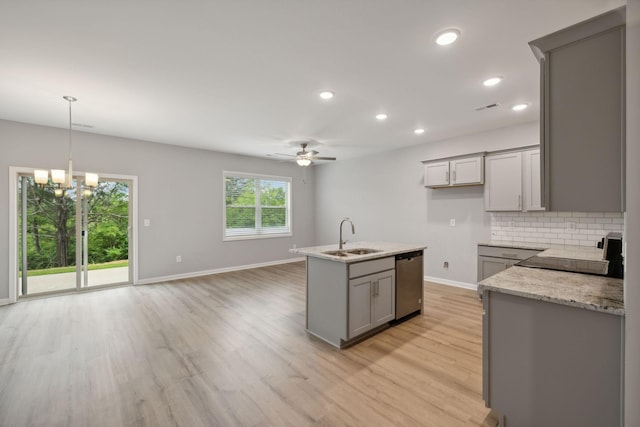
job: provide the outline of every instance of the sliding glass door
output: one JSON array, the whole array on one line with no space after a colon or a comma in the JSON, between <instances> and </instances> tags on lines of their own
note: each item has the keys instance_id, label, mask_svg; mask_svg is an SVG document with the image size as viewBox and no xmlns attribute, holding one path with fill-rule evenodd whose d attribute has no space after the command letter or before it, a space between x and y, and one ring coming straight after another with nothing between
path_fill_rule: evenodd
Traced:
<instances>
[{"instance_id":1,"label":"sliding glass door","mask_svg":"<svg viewBox=\"0 0 640 427\"><path fill-rule=\"evenodd\" d=\"M131 186L129 181L124 180L102 179L93 191L85 193L81 176L74 177L72 188L68 189L63 197L56 197L53 188L36 186L31 175L18 176L18 296L25 296L86 289L92 287L132 282L130 225L131 221Z\"/></svg>"}]
</instances>

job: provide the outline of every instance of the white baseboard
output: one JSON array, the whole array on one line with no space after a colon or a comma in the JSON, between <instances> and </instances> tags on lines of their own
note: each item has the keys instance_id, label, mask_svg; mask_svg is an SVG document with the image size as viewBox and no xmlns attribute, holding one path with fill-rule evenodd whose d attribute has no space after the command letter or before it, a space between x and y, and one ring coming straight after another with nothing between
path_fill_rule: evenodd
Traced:
<instances>
[{"instance_id":1,"label":"white baseboard","mask_svg":"<svg viewBox=\"0 0 640 427\"><path fill-rule=\"evenodd\" d=\"M473 284L462 282L454 281L446 279L430 276L425 276L423 280L442 284L477 291L477 284Z\"/></svg>"},{"instance_id":2,"label":"white baseboard","mask_svg":"<svg viewBox=\"0 0 640 427\"><path fill-rule=\"evenodd\" d=\"M142 285L189 278L223 273L250 269L271 266L297 262L305 261L306 257L298 257L289 259L260 263L222 268L204 271L193 272L167 276L143 279L139 280L136 284Z\"/></svg>"},{"instance_id":3,"label":"white baseboard","mask_svg":"<svg viewBox=\"0 0 640 427\"><path fill-rule=\"evenodd\" d=\"M10 299L8 298L4 298L6 299L0 299L0 306L2 306L10 304Z\"/></svg>"}]
</instances>

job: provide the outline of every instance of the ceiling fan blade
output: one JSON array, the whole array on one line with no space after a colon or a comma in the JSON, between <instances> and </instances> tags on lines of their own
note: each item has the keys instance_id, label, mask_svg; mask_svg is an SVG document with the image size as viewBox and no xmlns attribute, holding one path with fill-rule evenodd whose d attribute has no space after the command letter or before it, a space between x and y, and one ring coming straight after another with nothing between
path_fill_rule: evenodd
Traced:
<instances>
[{"instance_id":1,"label":"ceiling fan blade","mask_svg":"<svg viewBox=\"0 0 640 427\"><path fill-rule=\"evenodd\" d=\"M324 157L315 156L311 158L313 159L311 160L336 160L336 157Z\"/></svg>"},{"instance_id":2,"label":"ceiling fan blade","mask_svg":"<svg viewBox=\"0 0 640 427\"><path fill-rule=\"evenodd\" d=\"M295 155L279 153L274 153L272 154L267 154L268 157L286 157L293 158L298 157Z\"/></svg>"}]
</instances>

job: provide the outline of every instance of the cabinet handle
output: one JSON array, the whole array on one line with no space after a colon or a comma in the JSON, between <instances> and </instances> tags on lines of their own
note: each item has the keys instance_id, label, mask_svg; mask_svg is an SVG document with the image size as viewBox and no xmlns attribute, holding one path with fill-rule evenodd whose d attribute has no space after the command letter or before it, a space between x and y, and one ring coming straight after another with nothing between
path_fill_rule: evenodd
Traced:
<instances>
[{"instance_id":1,"label":"cabinet handle","mask_svg":"<svg viewBox=\"0 0 640 427\"><path fill-rule=\"evenodd\" d=\"M521 197L523 196L519 195L518 196L518 209L521 209L522 208Z\"/></svg>"},{"instance_id":2,"label":"cabinet handle","mask_svg":"<svg viewBox=\"0 0 640 427\"><path fill-rule=\"evenodd\" d=\"M455 184L456 180L456 171L454 168L453 175L453 181Z\"/></svg>"},{"instance_id":3,"label":"cabinet handle","mask_svg":"<svg viewBox=\"0 0 640 427\"><path fill-rule=\"evenodd\" d=\"M445 174L445 182L448 183L449 183L449 173L446 169Z\"/></svg>"}]
</instances>

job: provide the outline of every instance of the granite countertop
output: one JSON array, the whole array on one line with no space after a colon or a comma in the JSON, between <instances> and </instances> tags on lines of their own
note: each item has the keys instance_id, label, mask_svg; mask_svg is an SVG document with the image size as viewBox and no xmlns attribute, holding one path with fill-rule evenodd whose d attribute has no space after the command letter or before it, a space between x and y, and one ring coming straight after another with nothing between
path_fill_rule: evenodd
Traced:
<instances>
[{"instance_id":1,"label":"granite countertop","mask_svg":"<svg viewBox=\"0 0 640 427\"><path fill-rule=\"evenodd\" d=\"M609 277L542 269L514 266L482 281L478 285L478 292L482 294L485 290L493 291L545 301L617 315L624 315L623 280Z\"/></svg>"},{"instance_id":2,"label":"granite countertop","mask_svg":"<svg viewBox=\"0 0 640 427\"><path fill-rule=\"evenodd\" d=\"M425 245L381 242L349 242L343 246L343 250L348 250L360 248L364 248L373 249L379 251L374 253L361 255L350 254L346 256L338 256L322 253L326 251L338 250L338 244L310 247L289 249L290 254L291 253L320 258L346 263L350 263L386 257L408 252L427 249Z\"/></svg>"},{"instance_id":3,"label":"granite countertop","mask_svg":"<svg viewBox=\"0 0 640 427\"><path fill-rule=\"evenodd\" d=\"M487 242L478 243L479 246L502 247L535 250L544 251L537 256L545 257L564 258L589 261L602 261L604 258L603 253L603 249L587 246L565 245L529 242L509 241L503 241L491 240Z\"/></svg>"},{"instance_id":4,"label":"granite countertop","mask_svg":"<svg viewBox=\"0 0 640 427\"><path fill-rule=\"evenodd\" d=\"M527 242L515 241L508 241L490 240L490 241L478 243L478 246L485 246L502 247L523 249L538 250L543 251L550 248L554 246L562 246L544 243Z\"/></svg>"},{"instance_id":5,"label":"granite countertop","mask_svg":"<svg viewBox=\"0 0 640 427\"><path fill-rule=\"evenodd\" d=\"M486 243L479 243L478 246L504 247L524 249L540 250L541 252L536 255L539 258L544 258L549 265L554 265L558 267L565 265L569 271L574 271L586 273L603 274L607 273L609 261L605 259L603 249L589 246L564 245L537 243L519 242L490 241Z\"/></svg>"}]
</instances>

